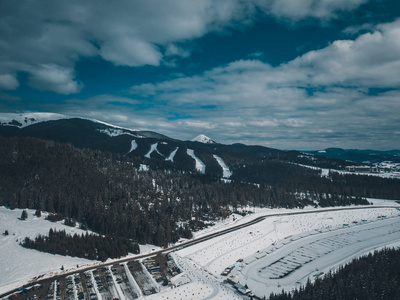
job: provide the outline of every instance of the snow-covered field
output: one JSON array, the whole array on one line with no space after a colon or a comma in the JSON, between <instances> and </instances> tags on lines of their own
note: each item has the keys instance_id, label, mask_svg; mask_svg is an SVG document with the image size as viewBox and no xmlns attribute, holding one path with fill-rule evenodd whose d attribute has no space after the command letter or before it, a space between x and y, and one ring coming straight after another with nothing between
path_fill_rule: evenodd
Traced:
<instances>
[{"instance_id":1,"label":"snow-covered field","mask_svg":"<svg viewBox=\"0 0 400 300\"><path fill-rule=\"evenodd\" d=\"M19 219L23 209L15 209L13 210L0 206L0 271L0 294L9 291L26 283L35 277L43 275L48 276L57 273L62 273L61 266L64 266L64 272L83 267L89 264L93 265L101 262L86 259L67 256L56 255L42 252L31 249L24 248L18 244L26 237L33 239L39 234L48 235L50 228L58 230L64 230L68 233L82 233L86 232L78 228L74 228L61 224L64 222L51 222L45 219L47 214L43 213L39 218L34 215L35 210L29 209L25 209L28 213L28 218L23 221ZM148 253L161 249L153 245L140 245L141 253ZM10 233L7 235L3 235L6 230Z\"/></svg>"},{"instance_id":2,"label":"snow-covered field","mask_svg":"<svg viewBox=\"0 0 400 300\"><path fill-rule=\"evenodd\" d=\"M393 178L400 179L400 172L396 171L394 171L398 169L398 164L388 164L386 165L390 165L393 170L391 171L382 171L374 173L373 173L351 172L347 171L331 169L322 168L318 167L310 166L302 164L298 164L298 165L306 168L310 168L316 170L320 170L321 172L321 176L326 178L329 174L329 172L335 172L341 174L355 175L374 176L384 178ZM386 164L382 164L383 169ZM396 166L396 168L393 168L393 166Z\"/></svg>"},{"instance_id":3,"label":"snow-covered field","mask_svg":"<svg viewBox=\"0 0 400 300\"><path fill-rule=\"evenodd\" d=\"M337 267L355 257L386 245L400 246L400 206L393 201L368 199L373 204L362 210L349 210L345 207L338 211L324 211L310 207L303 209L274 209L244 208L255 212L244 217L233 215L228 219L194 234L196 238L237 225L245 223L260 216L270 215L265 220L253 225L171 253L182 273L171 279L172 287L166 287L156 284L157 294L139 297L146 299L243 299L242 295L226 282L228 278L243 285L247 284L250 290L258 296L268 295L281 289L290 290L321 274ZM27 210L29 217L24 221L19 220L22 209L11 210L0 206L0 270L0 293L5 292L21 285L38 275L59 272L62 265L69 270L88 264L96 266L98 262L81 259L43 253L21 247L18 242L27 236L33 238L38 234L47 234L50 228L64 229L68 232L83 232L81 229L64 226L61 222L55 223L44 220L44 214L39 218L34 216L34 210ZM141 246L141 253L151 252L160 249L151 245ZM279 213L300 212L311 212L306 214L278 216ZM227 268L233 268L227 277L220 274ZM8 236L1 234L6 230L10 231ZM128 294L121 285L123 294ZM386 207L377 209L377 205ZM394 209L388 206L399 206Z\"/></svg>"},{"instance_id":4,"label":"snow-covered field","mask_svg":"<svg viewBox=\"0 0 400 300\"><path fill-rule=\"evenodd\" d=\"M316 274L320 274L348 261L356 256L386 245L400 244L400 211L395 208L377 208L371 207L365 210L349 210L315 213L304 215L278 216L270 217L259 223L248 227L181 250L175 254L186 264L194 263L201 272L208 272L214 281L222 283L228 278L243 285L247 285L253 293L259 296L267 296L272 292L279 292L283 287L287 291L306 283L308 276L312 280ZM219 228L228 227L233 223L238 224L264 214L272 211L259 209L256 213L223 226L219 223ZM397 205L391 201L374 200L375 205ZM220 274L228 267L234 267L228 277ZM230 285L225 283L224 288L229 290ZM199 232L197 236L203 235ZM231 299L230 296L224 299Z\"/></svg>"},{"instance_id":5,"label":"snow-covered field","mask_svg":"<svg viewBox=\"0 0 400 300\"><path fill-rule=\"evenodd\" d=\"M54 223L44 219L47 214L43 214L40 218L34 216L35 210L27 209L28 214L28 218L23 221L19 219L23 209L17 209L11 210L4 207L0 207L0 268L3 272L0 272L0 293L5 292L20 285L36 276L57 272L61 272L60 268L64 265L64 269L69 269L76 268L77 265L81 266L89 263L93 263L93 261L80 258L75 258L67 256L55 255L21 247L19 243L26 237L33 239L39 234L48 235L50 228L61 230L65 230L69 233L81 233L85 231L67 226L58 222ZM9 235L2 234L8 229Z\"/></svg>"}]
</instances>

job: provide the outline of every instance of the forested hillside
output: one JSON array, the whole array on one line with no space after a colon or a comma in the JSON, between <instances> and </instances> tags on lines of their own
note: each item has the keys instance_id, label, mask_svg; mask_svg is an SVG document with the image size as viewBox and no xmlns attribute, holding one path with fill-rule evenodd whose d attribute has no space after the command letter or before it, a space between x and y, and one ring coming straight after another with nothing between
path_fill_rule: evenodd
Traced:
<instances>
[{"instance_id":1,"label":"forested hillside","mask_svg":"<svg viewBox=\"0 0 400 300\"><path fill-rule=\"evenodd\" d=\"M400 249L384 249L354 260L345 266L340 268L335 274L327 273L322 279L318 279L313 283L308 282L306 286L295 290L291 293L283 292L278 295L272 294L268 300L326 300L330 299L335 300L339 299L344 300L352 300L356 299L371 300L389 300L400 299Z\"/></svg>"},{"instance_id":2,"label":"forested hillside","mask_svg":"<svg viewBox=\"0 0 400 300\"><path fill-rule=\"evenodd\" d=\"M318 171L275 160L264 160L263 164L250 163L246 165L228 161L236 173L247 172L254 182L245 182L234 177L231 182L221 182L218 178L193 172L164 169L160 168L147 171L140 171L141 159L87 149L79 149L70 145L32 138L19 138L0 138L0 204L11 207L30 208L57 213L62 218L71 218L102 234L125 237L141 243L151 243L162 246L167 246L169 242L175 242L181 237L191 238L191 231L201 228L205 222L227 217L231 212L243 206L250 205L265 207L303 207L307 205L331 206L335 205L368 204L362 197L373 195L380 197L393 197L400 186L399 182L370 177L345 176L321 177Z\"/></svg>"}]
</instances>

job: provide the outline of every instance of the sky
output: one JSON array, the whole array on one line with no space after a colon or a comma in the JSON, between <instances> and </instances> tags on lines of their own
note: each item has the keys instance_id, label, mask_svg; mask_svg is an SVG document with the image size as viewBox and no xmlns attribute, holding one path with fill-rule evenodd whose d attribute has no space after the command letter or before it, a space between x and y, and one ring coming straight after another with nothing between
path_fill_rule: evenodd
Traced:
<instances>
[{"instance_id":1,"label":"sky","mask_svg":"<svg viewBox=\"0 0 400 300\"><path fill-rule=\"evenodd\" d=\"M0 112L52 112L96 119L127 128L155 131L177 139L188 140L199 134L204 134L224 144L241 143L282 149L313 150L332 147L385 150L400 148L400 2L395 0L146 0L82 1L78 0L0 0Z\"/></svg>"}]
</instances>

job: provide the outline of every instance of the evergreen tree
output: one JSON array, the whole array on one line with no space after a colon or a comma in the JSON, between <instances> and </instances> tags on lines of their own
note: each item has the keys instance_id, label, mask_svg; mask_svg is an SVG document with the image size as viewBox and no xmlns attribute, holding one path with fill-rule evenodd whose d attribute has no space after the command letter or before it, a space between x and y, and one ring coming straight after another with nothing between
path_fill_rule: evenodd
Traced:
<instances>
[{"instance_id":1,"label":"evergreen tree","mask_svg":"<svg viewBox=\"0 0 400 300\"><path fill-rule=\"evenodd\" d=\"M21 214L20 220L21 219L22 220L26 220L28 218L28 214L26 210L23 210Z\"/></svg>"}]
</instances>

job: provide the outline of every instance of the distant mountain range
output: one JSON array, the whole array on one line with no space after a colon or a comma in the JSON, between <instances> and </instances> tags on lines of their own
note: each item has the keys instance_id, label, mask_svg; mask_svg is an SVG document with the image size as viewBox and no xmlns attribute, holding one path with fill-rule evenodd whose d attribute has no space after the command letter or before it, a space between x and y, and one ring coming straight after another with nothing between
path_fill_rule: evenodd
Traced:
<instances>
[{"instance_id":1,"label":"distant mountain range","mask_svg":"<svg viewBox=\"0 0 400 300\"><path fill-rule=\"evenodd\" d=\"M15 114L1 113L0 118L0 136L7 137L33 137L65 143L81 148L88 148L116 153L126 156L134 156L142 159L143 164L165 169L172 168L180 170L196 171L218 177L224 177L235 172L228 167L234 165L244 167L251 164L260 168L265 160L273 160L282 162L337 169L342 169L351 163L342 159L349 160L350 156L338 155L347 152L333 151L320 152L316 151L308 153L296 151L286 151L260 146L248 146L241 144L223 145L204 135L200 135L189 141L182 141L155 132L135 130L123 128L92 119L82 118L50 113L31 113ZM361 162L366 159L354 159L353 161ZM368 156L361 152L358 157L362 154Z\"/></svg>"},{"instance_id":2,"label":"distant mountain range","mask_svg":"<svg viewBox=\"0 0 400 300\"><path fill-rule=\"evenodd\" d=\"M337 148L328 148L324 150L310 151L304 151L307 153L322 156L329 158L334 158L360 163L368 164L372 164L384 162L388 161L398 163L400 163L400 150L381 151L373 150L346 149Z\"/></svg>"}]
</instances>

